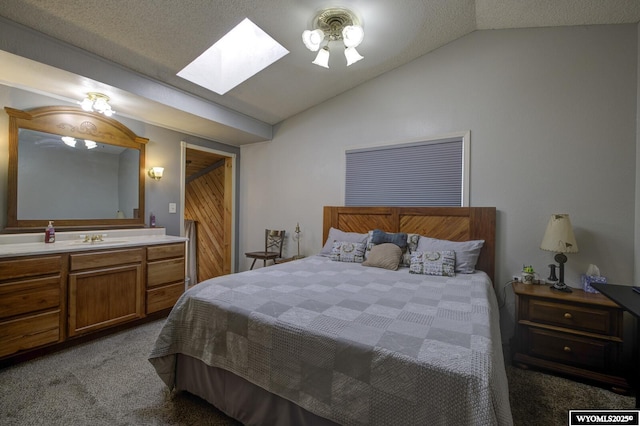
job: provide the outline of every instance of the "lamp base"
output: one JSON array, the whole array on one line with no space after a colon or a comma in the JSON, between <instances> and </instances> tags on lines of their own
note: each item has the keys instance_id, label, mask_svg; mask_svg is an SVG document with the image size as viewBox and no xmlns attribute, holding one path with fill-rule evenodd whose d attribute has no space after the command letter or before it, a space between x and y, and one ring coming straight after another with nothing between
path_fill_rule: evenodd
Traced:
<instances>
[{"instance_id":1,"label":"lamp base","mask_svg":"<svg viewBox=\"0 0 640 426\"><path fill-rule=\"evenodd\" d=\"M563 282L557 282L550 286L550 289L562 292L571 293L572 291L570 287L568 286Z\"/></svg>"}]
</instances>

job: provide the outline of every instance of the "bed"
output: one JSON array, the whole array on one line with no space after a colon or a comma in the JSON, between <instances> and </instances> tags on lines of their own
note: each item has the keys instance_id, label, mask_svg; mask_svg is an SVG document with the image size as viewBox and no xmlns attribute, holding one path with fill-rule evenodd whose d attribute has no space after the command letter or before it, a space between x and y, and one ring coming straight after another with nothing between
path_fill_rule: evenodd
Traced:
<instances>
[{"instance_id":1,"label":"bed","mask_svg":"<svg viewBox=\"0 0 640 426\"><path fill-rule=\"evenodd\" d=\"M330 256L313 255L299 260L207 280L185 292L165 322L149 358L161 379L172 389L194 393L245 424L277 425L426 425L448 424L512 425L499 325L499 313L493 285L495 258L495 208L357 207L328 207L324 208L322 254L333 243ZM396 270L339 260L340 243L330 237L367 235L369 244L374 231L377 238L394 238L402 232L414 237L416 242L483 242L471 274L456 271L451 277L409 273L423 253L412 247L415 256L403 257L409 264ZM393 244L368 245L369 261L377 251ZM453 250L423 251L444 256ZM456 263L465 255L455 246Z\"/></svg>"}]
</instances>

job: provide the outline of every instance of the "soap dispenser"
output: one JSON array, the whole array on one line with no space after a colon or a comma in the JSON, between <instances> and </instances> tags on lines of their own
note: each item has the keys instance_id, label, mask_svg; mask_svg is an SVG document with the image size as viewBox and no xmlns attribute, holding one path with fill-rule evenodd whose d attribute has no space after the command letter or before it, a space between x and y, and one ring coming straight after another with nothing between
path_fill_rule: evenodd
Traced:
<instances>
[{"instance_id":1,"label":"soap dispenser","mask_svg":"<svg viewBox=\"0 0 640 426\"><path fill-rule=\"evenodd\" d=\"M49 223L45 231L45 243L51 243L55 242L55 230L53 226L53 221L49 221Z\"/></svg>"}]
</instances>

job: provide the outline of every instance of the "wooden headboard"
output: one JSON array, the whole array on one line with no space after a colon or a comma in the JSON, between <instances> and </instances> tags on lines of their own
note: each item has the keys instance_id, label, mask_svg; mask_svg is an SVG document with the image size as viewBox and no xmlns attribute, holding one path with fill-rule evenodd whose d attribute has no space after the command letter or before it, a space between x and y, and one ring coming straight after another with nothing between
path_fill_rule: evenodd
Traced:
<instances>
[{"instance_id":1,"label":"wooden headboard","mask_svg":"<svg viewBox=\"0 0 640 426\"><path fill-rule=\"evenodd\" d=\"M494 284L495 266L495 237L496 207L350 207L324 206L323 241L326 241L331 227L347 232L365 233L374 229L380 229L386 232L396 232L415 233L429 237L453 241L484 240L484 244L475 268L488 274Z\"/></svg>"}]
</instances>

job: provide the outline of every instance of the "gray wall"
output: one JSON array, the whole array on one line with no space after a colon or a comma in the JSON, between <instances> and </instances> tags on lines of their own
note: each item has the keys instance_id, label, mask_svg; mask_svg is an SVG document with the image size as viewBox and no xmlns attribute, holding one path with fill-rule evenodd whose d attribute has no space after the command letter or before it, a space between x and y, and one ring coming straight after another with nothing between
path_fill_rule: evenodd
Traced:
<instances>
[{"instance_id":1,"label":"gray wall","mask_svg":"<svg viewBox=\"0 0 640 426\"><path fill-rule=\"evenodd\" d=\"M552 213L570 213L580 252L568 257L566 282L579 287L579 276L593 262L612 283L632 283L634 272L634 239L636 184L636 129L638 33L636 25L623 25L477 31L278 125L270 142L242 146L240 252L257 245L261 229L268 225L292 230L299 221L303 231L301 243L304 254L317 253L322 245L322 205L343 205L345 150L349 148L471 131L471 206L497 206L497 285L500 299L507 299L502 314L504 339L511 334L513 323L513 296L506 282L526 264L530 264L546 278L554 254L538 249L548 220ZM281 157L289 159L284 168L268 168Z\"/></svg>"}]
</instances>

